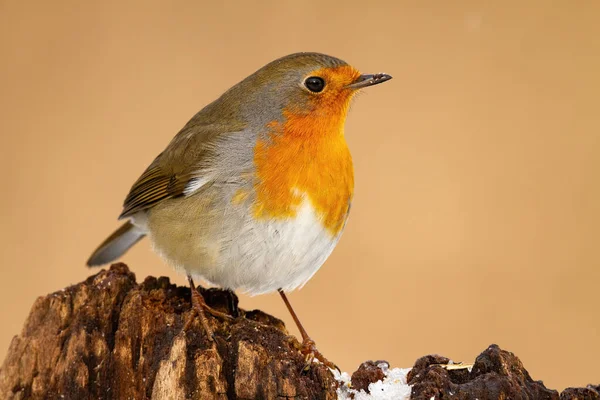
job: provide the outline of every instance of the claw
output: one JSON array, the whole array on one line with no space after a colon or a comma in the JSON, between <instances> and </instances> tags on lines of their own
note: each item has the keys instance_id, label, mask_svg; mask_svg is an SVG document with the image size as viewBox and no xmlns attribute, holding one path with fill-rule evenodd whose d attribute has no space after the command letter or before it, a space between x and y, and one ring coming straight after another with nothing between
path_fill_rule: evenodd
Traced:
<instances>
[{"instance_id":1,"label":"claw","mask_svg":"<svg viewBox=\"0 0 600 400\"><path fill-rule=\"evenodd\" d=\"M198 291L190 275L188 278L190 285L192 305L192 311L184 327L184 331L187 331L190 327L195 317L198 316L208 339L214 343L215 337L214 333L210 326L206 317L206 313L208 313L214 317L231 322L235 319L232 316L213 309L207 305L202 295Z\"/></svg>"},{"instance_id":2,"label":"claw","mask_svg":"<svg viewBox=\"0 0 600 400\"><path fill-rule=\"evenodd\" d=\"M324 357L317 349L315 343L312 339L308 338L302 342L302 346L301 353L305 355L305 363L302 371L308 371L312 362L316 359L329 368L337 370L339 372L341 372L340 368L336 365Z\"/></svg>"},{"instance_id":3,"label":"claw","mask_svg":"<svg viewBox=\"0 0 600 400\"><path fill-rule=\"evenodd\" d=\"M204 307L205 311L212 315L213 317L230 322L234 321L236 319L232 316L227 314L220 311L214 309L205 304Z\"/></svg>"},{"instance_id":4,"label":"claw","mask_svg":"<svg viewBox=\"0 0 600 400\"><path fill-rule=\"evenodd\" d=\"M209 324L205 314L204 300L194 287L192 290L192 305L191 312L184 326L184 331L188 330L193 322L196 316L198 316L208 339L212 342L214 341L214 333Z\"/></svg>"}]
</instances>

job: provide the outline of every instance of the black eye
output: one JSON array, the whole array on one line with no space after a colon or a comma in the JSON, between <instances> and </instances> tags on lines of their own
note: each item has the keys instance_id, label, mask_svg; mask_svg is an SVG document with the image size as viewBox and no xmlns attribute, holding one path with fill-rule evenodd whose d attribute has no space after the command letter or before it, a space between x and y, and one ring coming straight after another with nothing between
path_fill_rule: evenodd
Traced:
<instances>
[{"instance_id":1,"label":"black eye","mask_svg":"<svg viewBox=\"0 0 600 400\"><path fill-rule=\"evenodd\" d=\"M325 83L325 82L322 78L312 76L314 77L310 77L305 80L305 86L311 91L316 93L320 92L324 89Z\"/></svg>"}]
</instances>

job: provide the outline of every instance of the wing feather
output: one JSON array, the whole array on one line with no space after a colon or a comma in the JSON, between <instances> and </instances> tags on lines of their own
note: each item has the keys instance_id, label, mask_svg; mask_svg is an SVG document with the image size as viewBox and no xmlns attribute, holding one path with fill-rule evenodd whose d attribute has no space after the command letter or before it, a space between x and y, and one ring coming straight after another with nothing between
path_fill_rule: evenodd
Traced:
<instances>
[{"instance_id":1,"label":"wing feather","mask_svg":"<svg viewBox=\"0 0 600 400\"><path fill-rule=\"evenodd\" d=\"M214 158L214 143L219 137L235 132L239 132L243 125L235 121L231 121L228 125L219 124L213 125L201 123L203 117L202 112L194 117L175 137L168 146L152 163L134 184L124 202L123 209L119 219L125 218L152 207L158 203L165 200L195 193L198 189L210 181L210 178L204 175L203 171L209 170Z\"/></svg>"}]
</instances>

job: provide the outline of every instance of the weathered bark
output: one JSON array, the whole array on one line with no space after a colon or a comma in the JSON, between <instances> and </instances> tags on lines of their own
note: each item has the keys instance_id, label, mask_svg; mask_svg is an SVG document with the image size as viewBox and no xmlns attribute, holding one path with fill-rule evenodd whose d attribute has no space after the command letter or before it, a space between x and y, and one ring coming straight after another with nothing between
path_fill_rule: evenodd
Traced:
<instances>
[{"instance_id":1,"label":"weathered bark","mask_svg":"<svg viewBox=\"0 0 600 400\"><path fill-rule=\"evenodd\" d=\"M414 399L423 399L451 397L457 399L471 399L476 398L482 400L509 399L520 400L530 399L559 400L559 393L555 390L547 389L541 381L534 381L519 359L512 353L502 350L496 345L492 345L478 356L472 368L449 370L442 366L450 362L446 357L432 355L420 358L408 375L408 383L413 385L412 395Z\"/></svg>"},{"instance_id":2,"label":"weathered bark","mask_svg":"<svg viewBox=\"0 0 600 400\"><path fill-rule=\"evenodd\" d=\"M124 264L115 264L107 271L103 271L89 278L84 282L47 296L37 299L21 334L13 339L0 373L0 399L239 399L280 398L335 399L336 383L329 369L315 362L307 372L301 372L305 362L295 338L288 335L281 321L259 311L239 311L240 316L231 323L208 317L217 341L208 341L197 318L187 330L182 329L190 315L190 289L172 285L167 278L149 278L137 285L134 276ZM208 304L221 311L231 314L236 312L237 298L229 292L217 290L204 290L204 295Z\"/></svg>"},{"instance_id":3,"label":"weathered bark","mask_svg":"<svg viewBox=\"0 0 600 400\"><path fill-rule=\"evenodd\" d=\"M216 335L215 343L208 340L197 317L190 327L183 329L191 314L189 288L172 285L167 278L148 278L139 285L125 264L115 264L107 271L103 271L78 284L36 300L20 335L14 338L0 372L0 399L310 399L335 399L338 383L328 369L315 362L308 371L303 371L305 361L299 350L299 342L289 335L281 321L260 311L238 310L235 294L220 290L201 290L208 304L219 311L238 317L231 321L222 321L209 316L209 322ZM447 370L443 365L449 362L449 358L433 355L420 358L407 376L408 384L412 385L411 399L499 399L600 400L600 386L566 389L562 394L546 388L541 381L534 381L515 355L492 345L478 357L472 369ZM387 365L385 361L368 361L361 365L349 382L341 386L342 397L352 398L360 389L368 393L372 383L381 381L390 385L403 383L386 381Z\"/></svg>"}]
</instances>

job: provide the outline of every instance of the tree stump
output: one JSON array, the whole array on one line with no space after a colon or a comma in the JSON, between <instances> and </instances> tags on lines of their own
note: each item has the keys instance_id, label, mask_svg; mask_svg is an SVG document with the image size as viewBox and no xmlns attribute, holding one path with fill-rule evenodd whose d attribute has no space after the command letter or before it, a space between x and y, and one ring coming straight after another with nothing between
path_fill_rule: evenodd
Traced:
<instances>
[{"instance_id":1,"label":"tree stump","mask_svg":"<svg viewBox=\"0 0 600 400\"><path fill-rule=\"evenodd\" d=\"M0 372L0 399L7 399L251 399L341 399L346 400L383 399L390 400L471 399L488 400L503 399L600 400L600 386L589 385L585 388L569 388L561 393L546 388L542 382L533 380L519 359L513 354L493 344L478 356L473 366L465 367L453 365L449 359L438 355L421 357L410 370L390 369L386 361L366 361L352 374L334 374L322 364L314 363L306 370L299 342L288 334L282 321L259 311L245 311L237 308L237 297L231 292L213 289L201 290L209 306L237 318L224 321L208 316L216 337L214 342L208 340L197 317L187 329L183 329L192 314L189 288L175 286L166 278L148 278L139 285L125 264L115 264L107 271L102 271L83 282L36 300L20 335L14 338Z\"/></svg>"},{"instance_id":2,"label":"tree stump","mask_svg":"<svg viewBox=\"0 0 600 400\"><path fill-rule=\"evenodd\" d=\"M216 337L214 343L208 340L197 317L187 330L182 329L191 313L190 289L171 284L167 278L148 278L141 284L136 284L135 275L123 264L115 264L107 271L102 271L83 282L47 296L37 299L20 335L13 339L0 373L0 399L245 399L276 398L335 399L337 384L332 374L324 365L313 363L308 371L302 371L305 362L296 339L288 334L282 321L259 311L237 310L237 298L230 292L219 290L203 290L207 303L219 311L240 315L232 323L208 317Z\"/></svg>"}]
</instances>

